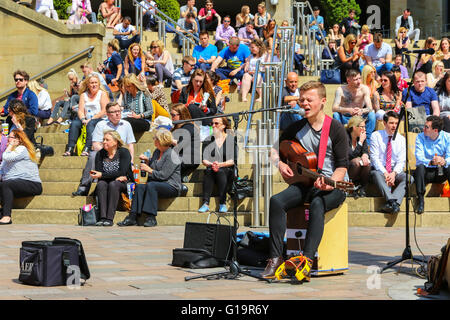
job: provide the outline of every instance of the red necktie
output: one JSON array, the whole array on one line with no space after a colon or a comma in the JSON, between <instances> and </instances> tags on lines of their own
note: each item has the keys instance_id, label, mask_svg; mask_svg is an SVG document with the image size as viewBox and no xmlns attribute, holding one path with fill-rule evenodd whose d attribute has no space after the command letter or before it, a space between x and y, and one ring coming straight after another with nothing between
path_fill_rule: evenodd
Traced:
<instances>
[{"instance_id":1,"label":"red necktie","mask_svg":"<svg viewBox=\"0 0 450 320\"><path fill-rule=\"evenodd\" d=\"M386 169L388 173L391 173L392 169L391 158L392 160L392 146L391 142L392 136L388 136L388 140L386 152Z\"/></svg>"}]
</instances>

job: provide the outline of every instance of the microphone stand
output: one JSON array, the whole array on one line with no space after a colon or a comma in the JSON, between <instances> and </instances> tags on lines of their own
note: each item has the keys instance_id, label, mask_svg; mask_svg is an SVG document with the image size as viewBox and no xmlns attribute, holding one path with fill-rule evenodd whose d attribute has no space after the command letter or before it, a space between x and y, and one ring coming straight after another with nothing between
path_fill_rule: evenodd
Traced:
<instances>
[{"instance_id":1,"label":"microphone stand","mask_svg":"<svg viewBox=\"0 0 450 320\"><path fill-rule=\"evenodd\" d=\"M266 281L270 283L273 279L266 279L249 271L242 268L237 261L237 204L238 202L236 189L234 189L233 196L233 217L234 219L232 235L232 261L226 260L224 264L229 266L229 270L218 272L185 277L185 281L201 278L212 279L218 279L222 278L227 279L236 279L240 274L249 276L257 279ZM242 116L259 112L283 110L291 108L290 106L283 106L278 108L273 108L261 109L250 111L245 111L227 114L217 114L213 116L209 116L200 118L185 120L175 121L172 123L177 124L186 122L199 121L206 119L220 118L225 117L232 117L234 132L235 134L237 131L240 117ZM235 188L238 176L237 157L237 153L234 151L234 165L233 172L234 170L232 188ZM237 146L237 136L234 134L234 145Z\"/></svg>"},{"instance_id":2,"label":"microphone stand","mask_svg":"<svg viewBox=\"0 0 450 320\"><path fill-rule=\"evenodd\" d=\"M410 96L410 91L413 84L414 77L417 70L418 63L422 54L423 53L419 53L417 58L412 77L410 78L413 80L408 83L407 93L404 100L401 109L400 114L399 125L404 117L404 126L406 150L405 149L406 155L406 176L405 193L406 201L405 210L406 208L405 217L405 243L405 247L403 252L401 258L395 260L387 263L387 265L382 269L380 273L382 273L387 269L391 268L401 262L408 260L419 262L425 262L423 259L414 257L411 250L410 242L409 219L409 206L411 198L410 197L410 176L408 144L408 112L406 109L406 103ZM398 124L393 136L394 141L398 132L399 126Z\"/></svg>"}]
</instances>

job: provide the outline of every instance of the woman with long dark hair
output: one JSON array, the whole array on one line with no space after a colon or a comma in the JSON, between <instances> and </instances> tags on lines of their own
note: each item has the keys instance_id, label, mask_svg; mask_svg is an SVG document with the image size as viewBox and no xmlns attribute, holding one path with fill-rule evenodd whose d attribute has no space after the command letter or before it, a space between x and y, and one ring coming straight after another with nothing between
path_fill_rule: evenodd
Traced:
<instances>
[{"instance_id":1,"label":"woman with long dark hair","mask_svg":"<svg viewBox=\"0 0 450 320\"><path fill-rule=\"evenodd\" d=\"M209 116L213 116L217 113L217 109L214 91L206 77L206 73L201 69L196 69L192 74L188 85L183 88L180 95L179 102L186 105L193 119ZM206 126L211 124L211 119L202 120L202 125Z\"/></svg>"},{"instance_id":2,"label":"woman with long dark hair","mask_svg":"<svg viewBox=\"0 0 450 320\"><path fill-rule=\"evenodd\" d=\"M402 94L397 85L397 79L392 71L386 71L382 73L380 80L381 85L378 89L374 94L374 98L375 102L374 107L374 111L376 112L376 116L378 120L382 120L385 113L392 110L398 112L400 107L402 104Z\"/></svg>"},{"instance_id":3,"label":"woman with long dark hair","mask_svg":"<svg viewBox=\"0 0 450 320\"><path fill-rule=\"evenodd\" d=\"M357 193L361 197L366 197L366 188L368 184L371 168L370 164L368 147L366 135L365 119L360 116L355 116L351 118L346 126L349 144L348 154L349 162L349 171L348 169L349 178L359 186Z\"/></svg>"},{"instance_id":4,"label":"woman with long dark hair","mask_svg":"<svg viewBox=\"0 0 450 320\"><path fill-rule=\"evenodd\" d=\"M14 129L9 133L8 140L8 145L2 156L2 162L0 166L1 177L0 186L0 202L2 206L1 214L0 225L12 224L11 213L14 198L26 197L38 195L42 194L42 186L37 163L36 153L33 145L24 132Z\"/></svg>"}]
</instances>

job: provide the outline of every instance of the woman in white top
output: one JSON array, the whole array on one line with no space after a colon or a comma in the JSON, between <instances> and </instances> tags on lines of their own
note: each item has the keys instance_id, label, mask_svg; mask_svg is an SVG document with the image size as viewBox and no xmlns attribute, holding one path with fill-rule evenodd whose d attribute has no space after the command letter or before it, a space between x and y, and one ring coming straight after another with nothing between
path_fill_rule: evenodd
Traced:
<instances>
[{"instance_id":1,"label":"woman in white top","mask_svg":"<svg viewBox=\"0 0 450 320\"><path fill-rule=\"evenodd\" d=\"M256 67L257 61L263 62L267 62L269 56L266 52L266 48L262 40L258 39L253 39L250 45L250 50L252 55L247 58L244 68L244 73L241 84L241 96L243 102L247 102L247 96L250 90L254 77L256 71ZM261 101L261 88L257 88L256 91L260 97L255 101ZM262 83L262 77L261 74L258 78L258 84Z\"/></svg>"},{"instance_id":2,"label":"woman in white top","mask_svg":"<svg viewBox=\"0 0 450 320\"><path fill-rule=\"evenodd\" d=\"M49 118L51 114L52 102L49 94L47 90L40 85L39 84L36 80L31 80L33 81L29 81L28 85L29 89L35 93L37 95L38 99L38 110L37 117L41 119L47 119Z\"/></svg>"},{"instance_id":3,"label":"woman in white top","mask_svg":"<svg viewBox=\"0 0 450 320\"><path fill-rule=\"evenodd\" d=\"M0 200L2 208L0 215L0 225L12 224L11 215L12 207L14 198L21 197L26 197L38 195L42 193L42 186L38 168L35 150L33 145L26 136L25 132L14 129L9 134L7 147L2 156L2 162L0 166L0 172L1 176L0 183Z\"/></svg>"},{"instance_id":4,"label":"woman in white top","mask_svg":"<svg viewBox=\"0 0 450 320\"><path fill-rule=\"evenodd\" d=\"M92 145L92 134L97 123L103 119L106 115L106 106L109 101L108 93L106 91L100 84L100 80L97 74L90 74L82 83L80 86L80 97L78 113L78 119L73 120L70 126L66 151L62 156L69 156L73 155L75 146L80 135L81 131L82 125L86 125L86 142L81 154L83 156L88 156Z\"/></svg>"},{"instance_id":5,"label":"woman in white top","mask_svg":"<svg viewBox=\"0 0 450 320\"><path fill-rule=\"evenodd\" d=\"M170 52L167 50L165 50L164 43L160 40L152 41L150 47L152 52L148 52L146 62L148 68L147 69L150 75L155 74L157 78L159 83L162 84L165 79L171 79L172 75L174 71L174 68Z\"/></svg>"},{"instance_id":6,"label":"woman in white top","mask_svg":"<svg viewBox=\"0 0 450 320\"><path fill-rule=\"evenodd\" d=\"M436 60L432 65L432 72L427 74L427 86L434 89L439 80L443 78L445 74L444 69L444 64L442 61Z\"/></svg>"}]
</instances>

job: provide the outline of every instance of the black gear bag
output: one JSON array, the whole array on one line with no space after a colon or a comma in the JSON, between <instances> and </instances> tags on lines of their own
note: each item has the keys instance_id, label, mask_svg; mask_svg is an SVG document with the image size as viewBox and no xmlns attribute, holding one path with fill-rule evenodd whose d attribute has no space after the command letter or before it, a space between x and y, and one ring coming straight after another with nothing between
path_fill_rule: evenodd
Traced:
<instances>
[{"instance_id":1,"label":"black gear bag","mask_svg":"<svg viewBox=\"0 0 450 320\"><path fill-rule=\"evenodd\" d=\"M49 286L78 285L84 284L85 281L90 278L90 274L82 244L79 240L68 238L55 238L54 240L32 241L23 241L20 250L20 268L19 281L25 284L49 287Z\"/></svg>"}]
</instances>

